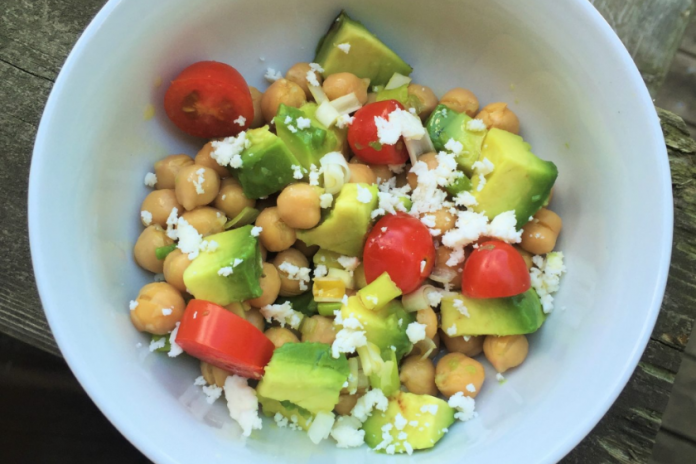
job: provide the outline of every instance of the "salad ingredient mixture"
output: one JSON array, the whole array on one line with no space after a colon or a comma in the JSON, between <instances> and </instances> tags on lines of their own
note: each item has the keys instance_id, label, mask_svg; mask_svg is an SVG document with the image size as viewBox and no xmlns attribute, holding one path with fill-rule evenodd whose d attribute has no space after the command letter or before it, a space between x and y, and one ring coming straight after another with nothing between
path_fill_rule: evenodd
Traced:
<instances>
[{"instance_id":1,"label":"salad ingredient mixture","mask_svg":"<svg viewBox=\"0 0 696 464\"><path fill-rule=\"evenodd\" d=\"M484 362L497 371L496 381L525 361L530 348L527 335L538 331L554 307L554 297L565 269L562 252L554 251L562 226L561 217L547 208L558 173L555 165L536 156L521 136L518 116L503 102L482 107L472 91L456 87L438 98L431 88L412 82L410 66L361 24L342 12L318 45L314 62L293 64L284 77L270 67L265 76L272 84L263 92L249 85L232 66L212 61L195 62L175 77L165 95L164 108L171 121L184 133L206 139L196 157L177 153L158 161L144 183L153 189L142 202L139 216L144 229L133 247L136 264L156 275L128 305L135 329L151 334L150 350L176 357L184 353L200 360L201 376L194 380L211 405L224 394L230 415L247 438L269 424L261 420L258 409L278 426L303 431L314 444L330 438L340 449L367 445L378 453L410 453L435 446L454 423L477 417L475 397L493 381L485 377Z\"/></svg>"}]
</instances>

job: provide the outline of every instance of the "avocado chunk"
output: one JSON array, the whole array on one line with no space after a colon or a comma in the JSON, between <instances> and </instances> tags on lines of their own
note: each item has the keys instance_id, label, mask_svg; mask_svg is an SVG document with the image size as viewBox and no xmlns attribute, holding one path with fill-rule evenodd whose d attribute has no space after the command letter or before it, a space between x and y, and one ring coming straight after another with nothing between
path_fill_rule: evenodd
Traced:
<instances>
[{"instance_id":1,"label":"avocado chunk","mask_svg":"<svg viewBox=\"0 0 696 464\"><path fill-rule=\"evenodd\" d=\"M261 404L263 413L268 417L273 417L278 413L289 420L287 422L294 424L304 430L308 430L314 415L305 409L298 406L288 401L282 401L282 402L270 399L257 395L260 404Z\"/></svg>"},{"instance_id":2,"label":"avocado chunk","mask_svg":"<svg viewBox=\"0 0 696 464\"><path fill-rule=\"evenodd\" d=\"M471 191L472 184L470 178L465 175L460 176L453 182L445 187L445 190L453 197L464 191Z\"/></svg>"},{"instance_id":3,"label":"avocado chunk","mask_svg":"<svg viewBox=\"0 0 696 464\"><path fill-rule=\"evenodd\" d=\"M404 85L393 89L382 89L376 93L376 101L396 100L401 103L404 107L409 108L411 103L408 92L408 86Z\"/></svg>"},{"instance_id":4,"label":"avocado chunk","mask_svg":"<svg viewBox=\"0 0 696 464\"><path fill-rule=\"evenodd\" d=\"M348 377L350 369L346 357L342 354L337 358L332 358L330 345L320 343L308 343L287 343L276 349L269 363L265 369L265 375L258 385L257 393L262 397L280 402L288 401L314 414L321 411L330 413L338 402L340 392Z\"/></svg>"},{"instance_id":5,"label":"avocado chunk","mask_svg":"<svg viewBox=\"0 0 696 464\"><path fill-rule=\"evenodd\" d=\"M462 144L463 150L456 156L456 160L459 167L464 173L470 176L473 172L472 166L479 159L484 141L487 131L472 131L467 128L467 123L473 120L465 112L453 117L440 133L440 142L444 146L451 138Z\"/></svg>"},{"instance_id":6,"label":"avocado chunk","mask_svg":"<svg viewBox=\"0 0 696 464\"><path fill-rule=\"evenodd\" d=\"M493 128L488 132L481 152L480 159L486 158L495 165L493 171L487 176L485 185L479 190L480 179L476 175L472 179L472 193L479 204L472 209L478 212L484 212L490 220L502 212L514 210L517 220L517 229L522 228L534 214L548 202L549 195L558 175L558 170L554 163L542 160L532 153L530 145L519 136L503 130Z\"/></svg>"},{"instance_id":7,"label":"avocado chunk","mask_svg":"<svg viewBox=\"0 0 696 464\"><path fill-rule=\"evenodd\" d=\"M335 252L320 248L314 255L312 259L315 267L321 265L327 266L327 269L337 269L341 270L345 268L339 263L338 259L344 255Z\"/></svg>"},{"instance_id":8,"label":"avocado chunk","mask_svg":"<svg viewBox=\"0 0 696 464\"><path fill-rule=\"evenodd\" d=\"M499 336L525 334L533 333L540 328L546 317L542 310L539 298L534 290L531 289L522 294L507 298L473 299L460 294L458 295L444 297L441 303L442 329L448 336L462 336L495 335ZM462 304L468 312L468 317L460 311ZM454 303L458 300L462 303Z\"/></svg>"},{"instance_id":9,"label":"avocado chunk","mask_svg":"<svg viewBox=\"0 0 696 464\"><path fill-rule=\"evenodd\" d=\"M241 228L231 230L206 237L207 242L217 242L218 248L214 251L201 251L184 272L184 282L188 290L195 298L209 301L222 306L258 297L263 293L259 283L262 272L262 261L260 248L257 238L251 235L252 226L248 225ZM226 276L226 272L218 273L222 268L230 268L231 272Z\"/></svg>"},{"instance_id":10,"label":"avocado chunk","mask_svg":"<svg viewBox=\"0 0 696 464\"><path fill-rule=\"evenodd\" d=\"M412 71L412 67L410 66L359 22L350 18L345 12L341 12L339 16L334 20L328 32L320 41L317 47L315 61L323 67L325 76L342 72L350 72L361 78L369 78L372 86L386 85L395 72L408 76ZM351 45L347 54L336 46L347 43Z\"/></svg>"},{"instance_id":11,"label":"avocado chunk","mask_svg":"<svg viewBox=\"0 0 696 464\"><path fill-rule=\"evenodd\" d=\"M318 313L318 307L310 290L299 295L288 297L278 297L274 304L282 304L286 302L290 302L293 309L307 316L312 316Z\"/></svg>"},{"instance_id":12,"label":"avocado chunk","mask_svg":"<svg viewBox=\"0 0 696 464\"><path fill-rule=\"evenodd\" d=\"M381 353L393 347L398 361L411 350L412 345L406 333L407 326L415 320L414 315L405 311L400 301L395 300L388 304L378 311L367 309L356 295L348 298L348 303L341 308L341 316L344 320L350 317L356 317L364 327L367 341L376 345Z\"/></svg>"},{"instance_id":13,"label":"avocado chunk","mask_svg":"<svg viewBox=\"0 0 696 464\"><path fill-rule=\"evenodd\" d=\"M447 430L454 422L455 411L444 400L428 395L420 395L398 391L395 395L391 396L386 412L374 411L364 424L365 442L373 449L391 454L407 452L406 443L414 450L431 448L443 437ZM384 439L384 432L388 432L391 438ZM401 433L405 435L406 439L398 439ZM418 425L411 425L411 421L416 421Z\"/></svg>"},{"instance_id":14,"label":"avocado chunk","mask_svg":"<svg viewBox=\"0 0 696 464\"><path fill-rule=\"evenodd\" d=\"M347 141L347 127L341 129L334 125L330 128L326 128L316 117L316 113L318 106L315 102L308 102L301 106L300 109L306 118L310 119L313 127L316 127L325 130L327 135L322 148L323 154L335 151L342 151L343 148Z\"/></svg>"},{"instance_id":15,"label":"avocado chunk","mask_svg":"<svg viewBox=\"0 0 696 464\"><path fill-rule=\"evenodd\" d=\"M300 109L281 104L278 111L277 115L274 119L277 135L282 140L298 161L300 165L309 171L311 165L319 166L319 162L322 156L332 150L326 148L327 144L327 130L316 121L306 117L305 113ZM300 118L309 119L310 123L309 127L300 128L298 120Z\"/></svg>"},{"instance_id":16,"label":"avocado chunk","mask_svg":"<svg viewBox=\"0 0 696 464\"><path fill-rule=\"evenodd\" d=\"M386 271L372 282L356 293L364 307L374 311L378 311L396 298L402 295L402 291L391 279Z\"/></svg>"},{"instance_id":17,"label":"avocado chunk","mask_svg":"<svg viewBox=\"0 0 696 464\"><path fill-rule=\"evenodd\" d=\"M450 122L460 114L444 105L440 104L435 109L428 119L426 123L425 127L437 152L444 150L444 145L449 139L442 141L440 136Z\"/></svg>"},{"instance_id":18,"label":"avocado chunk","mask_svg":"<svg viewBox=\"0 0 696 464\"><path fill-rule=\"evenodd\" d=\"M333 208L328 212L320 224L313 229L305 230L297 230L297 238L309 246L317 245L324 249L352 257L361 257L368 230L372 222L371 214L378 204L378 187L374 185L349 183L344 186L335 200ZM370 200L366 203L359 200L359 193L366 189L372 194Z\"/></svg>"},{"instance_id":19,"label":"avocado chunk","mask_svg":"<svg viewBox=\"0 0 696 464\"><path fill-rule=\"evenodd\" d=\"M257 199L279 191L289 184L296 181L293 176L293 165L300 166L299 162L281 139L269 131L268 125L257 129L248 130L246 136L251 145L241 153L242 165L237 171L238 179L242 186L245 196L251 199Z\"/></svg>"}]
</instances>

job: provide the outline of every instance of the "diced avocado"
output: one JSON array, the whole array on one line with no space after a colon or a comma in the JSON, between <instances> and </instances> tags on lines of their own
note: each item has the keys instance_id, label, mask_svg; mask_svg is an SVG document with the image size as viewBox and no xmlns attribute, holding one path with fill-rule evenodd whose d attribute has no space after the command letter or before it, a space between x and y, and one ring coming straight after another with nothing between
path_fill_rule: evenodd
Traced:
<instances>
[{"instance_id":1,"label":"diced avocado","mask_svg":"<svg viewBox=\"0 0 696 464\"><path fill-rule=\"evenodd\" d=\"M184 272L184 282L187 289L195 298L212 302L223 306L233 302L243 301L261 296L262 292L259 282L262 272L262 261L260 248L257 238L251 235L252 226L248 225L241 228L231 230L206 237L209 242L215 241L219 247L213 252L203 251L194 259ZM227 275L218 274L221 268L232 267L232 272Z\"/></svg>"},{"instance_id":2,"label":"diced avocado","mask_svg":"<svg viewBox=\"0 0 696 464\"><path fill-rule=\"evenodd\" d=\"M411 350L412 345L406 333L407 326L415 320L415 316L405 311L400 301L394 300L377 312L364 307L357 296L348 297L348 304L341 307L341 317L346 319L352 316L358 319L364 327L367 341L373 343L379 347L380 352L394 347L396 356L398 360Z\"/></svg>"},{"instance_id":3,"label":"diced avocado","mask_svg":"<svg viewBox=\"0 0 696 464\"><path fill-rule=\"evenodd\" d=\"M279 413L286 418L287 418L290 423L293 423L304 430L308 429L314 416L308 411L288 401L282 401L282 402L267 398L258 395L259 404L261 404L263 413L268 417L272 417Z\"/></svg>"},{"instance_id":4,"label":"diced avocado","mask_svg":"<svg viewBox=\"0 0 696 464\"><path fill-rule=\"evenodd\" d=\"M486 216L491 219L503 212L514 210L517 220L518 229L524 226L535 213L548 202L549 195L559 172L554 163L542 160L532 153L530 145L524 141L522 137L500 129L494 128L488 132L479 159L487 158L494 166L493 172L486 177L486 183L479 192L478 187L480 181L476 175L472 180L472 192L478 203L473 209L478 212L485 212Z\"/></svg>"},{"instance_id":5,"label":"diced avocado","mask_svg":"<svg viewBox=\"0 0 696 464\"><path fill-rule=\"evenodd\" d=\"M301 166L308 170L312 164L318 167L322 156L330 151L326 149L327 139L327 130L321 126L318 122L306 117L304 112L300 109L281 104L278 111L277 115L274 119L277 135L285 144L299 162ZM310 119L310 126L307 128L298 128L298 118L303 118Z\"/></svg>"},{"instance_id":6,"label":"diced avocado","mask_svg":"<svg viewBox=\"0 0 696 464\"><path fill-rule=\"evenodd\" d=\"M404 85L396 88L387 90L385 89L380 91L376 93L376 101L396 100L406 107L410 107L409 102L408 86Z\"/></svg>"},{"instance_id":7,"label":"diced avocado","mask_svg":"<svg viewBox=\"0 0 696 464\"><path fill-rule=\"evenodd\" d=\"M473 119L465 113L461 113L451 120L440 134L440 142L444 146L451 138L462 144L463 148L462 152L456 156L457 164L464 173L470 176L473 172L472 166L479 158L487 131L471 131L467 129L467 123Z\"/></svg>"},{"instance_id":8,"label":"diced avocado","mask_svg":"<svg viewBox=\"0 0 696 464\"><path fill-rule=\"evenodd\" d=\"M403 443L407 441L414 450L426 449L434 446L444 435L449 426L453 425L455 411L444 400L428 395L419 395L399 391L389 399L389 403L386 412L374 411L364 424L365 440L366 444L372 448L384 452L387 445L394 445L394 453L406 453ZM391 428L388 432L392 438L388 444L384 442L382 427L391 423ZM401 431L395 426L396 418L399 414L408 422ZM406 436L405 440L397 438L403 432ZM411 425L412 421L416 420L417 424Z\"/></svg>"},{"instance_id":9,"label":"diced avocado","mask_svg":"<svg viewBox=\"0 0 696 464\"><path fill-rule=\"evenodd\" d=\"M388 273L385 272L372 282L356 293L364 307L377 312L390 302L402 294L401 290L391 279Z\"/></svg>"},{"instance_id":10,"label":"diced avocado","mask_svg":"<svg viewBox=\"0 0 696 464\"><path fill-rule=\"evenodd\" d=\"M353 257L361 257L368 230L372 222L371 213L376 208L378 201L378 189L376 185L370 185L362 183L350 183L343 186L339 194L335 199L333 208L328 212L319 225L312 229L306 230L297 230L297 237L309 246L316 245L327 250ZM361 202L358 198L359 191L367 189L371 195L370 200L366 203Z\"/></svg>"},{"instance_id":11,"label":"diced avocado","mask_svg":"<svg viewBox=\"0 0 696 464\"><path fill-rule=\"evenodd\" d=\"M312 316L318 313L318 308L311 291L307 291L299 295L288 297L278 297L275 304L282 304L286 302L290 302L293 309L307 316Z\"/></svg>"},{"instance_id":12,"label":"diced avocado","mask_svg":"<svg viewBox=\"0 0 696 464\"><path fill-rule=\"evenodd\" d=\"M530 289L525 293L508 298L474 299L460 294L443 298L441 304L441 328L448 336L462 336L495 335L499 336L525 334L533 333L540 328L546 317L542 310L539 298L534 290ZM469 317L461 313L455 305L456 300L460 300L468 311Z\"/></svg>"},{"instance_id":13,"label":"diced avocado","mask_svg":"<svg viewBox=\"0 0 696 464\"><path fill-rule=\"evenodd\" d=\"M440 137L446 126L455 118L459 115L459 113L450 109L450 108L444 105L440 104L435 109L426 122L426 129L437 152L444 150L444 145L448 140L442 141Z\"/></svg>"},{"instance_id":14,"label":"diced avocado","mask_svg":"<svg viewBox=\"0 0 696 464\"><path fill-rule=\"evenodd\" d=\"M362 346L357 348L360 360L364 373L368 375L370 386L376 389L381 389L384 395L388 397L400 389L400 381L398 369L398 362L394 350L388 349L381 352L377 346L373 343L368 342L367 346Z\"/></svg>"},{"instance_id":15,"label":"diced avocado","mask_svg":"<svg viewBox=\"0 0 696 464\"><path fill-rule=\"evenodd\" d=\"M288 401L315 414L321 411L330 412L338 402L340 392L349 375L349 368L347 358L342 353L337 359L332 357L330 345L321 343L306 343L287 343L276 349L269 363L265 369L265 375L258 385L257 392L260 396L281 402Z\"/></svg>"},{"instance_id":16,"label":"diced avocado","mask_svg":"<svg viewBox=\"0 0 696 464\"><path fill-rule=\"evenodd\" d=\"M453 182L445 187L445 189L449 194L453 196L453 197L462 192L471 190L471 179L465 175L461 175L463 176L459 177Z\"/></svg>"},{"instance_id":17,"label":"diced avocado","mask_svg":"<svg viewBox=\"0 0 696 464\"><path fill-rule=\"evenodd\" d=\"M320 41L317 47L315 61L323 67L325 76L342 72L350 72L361 78L370 78L370 85L385 85L395 72L407 76L412 72L412 68L359 22L350 18L344 11L334 20L328 32ZM350 51L346 53L336 46L345 43L350 44Z\"/></svg>"},{"instance_id":18,"label":"diced avocado","mask_svg":"<svg viewBox=\"0 0 696 464\"><path fill-rule=\"evenodd\" d=\"M225 224L225 230L242 227L246 225L252 224L256 219L260 213L257 209L250 207L244 207L244 209L236 216Z\"/></svg>"},{"instance_id":19,"label":"diced avocado","mask_svg":"<svg viewBox=\"0 0 696 464\"><path fill-rule=\"evenodd\" d=\"M318 314L324 316L334 316L334 311L341 309L343 303L324 302L326 303L317 303Z\"/></svg>"},{"instance_id":20,"label":"diced avocado","mask_svg":"<svg viewBox=\"0 0 696 464\"><path fill-rule=\"evenodd\" d=\"M239 181L247 198L255 199L269 195L281 190L290 183L295 182L292 166L301 164L287 147L283 141L270 131L267 125L261 128L248 130L246 136L252 145L241 153L242 165L237 171Z\"/></svg>"},{"instance_id":21,"label":"diced avocado","mask_svg":"<svg viewBox=\"0 0 696 464\"><path fill-rule=\"evenodd\" d=\"M317 127L326 131L326 137L322 151L323 151L322 155L334 151L342 151L343 148L347 141L347 126L341 129L334 125L330 128L326 128L316 117L316 113L318 106L315 102L308 102L301 106L300 109L303 113L305 117L310 119L313 127Z\"/></svg>"}]
</instances>

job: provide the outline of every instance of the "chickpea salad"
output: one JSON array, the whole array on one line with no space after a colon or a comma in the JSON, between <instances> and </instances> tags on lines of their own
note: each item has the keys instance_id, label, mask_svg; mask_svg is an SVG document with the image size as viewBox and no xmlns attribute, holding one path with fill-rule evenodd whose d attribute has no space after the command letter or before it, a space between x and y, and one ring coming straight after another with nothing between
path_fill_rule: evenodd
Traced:
<instances>
[{"instance_id":1,"label":"chickpea salad","mask_svg":"<svg viewBox=\"0 0 696 464\"><path fill-rule=\"evenodd\" d=\"M502 101L482 106L473 92L457 86L438 98L431 88L411 81L412 67L362 25L342 12L319 43L313 62L294 64L284 75L269 68L265 76L270 83L264 93L248 85L238 70L227 64L206 60L188 66L171 82L164 99L165 113L182 132L208 140L196 155L173 154L157 162L144 181L152 189L139 208L143 230L134 246L135 263L156 276L130 303L130 316L135 329L152 335L149 349L175 357L183 354L200 360L201 376L194 380L211 404L222 397L244 436L254 438L253 430L277 426L305 432L314 444L330 439L340 448L366 446L389 455L433 448L456 422L476 418L475 399L482 389L505 381L503 374L522 365L530 350L526 336L540 329L550 312L565 269L562 252L554 251L563 221L548 208L558 171L555 165L536 156L521 136L518 116ZM495 379L485 379L484 362L498 371Z\"/></svg>"}]
</instances>

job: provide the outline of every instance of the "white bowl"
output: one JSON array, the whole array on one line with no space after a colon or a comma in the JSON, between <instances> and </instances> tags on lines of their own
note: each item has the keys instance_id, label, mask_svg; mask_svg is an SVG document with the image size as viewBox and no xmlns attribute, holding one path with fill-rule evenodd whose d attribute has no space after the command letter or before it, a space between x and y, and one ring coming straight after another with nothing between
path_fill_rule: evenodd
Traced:
<instances>
[{"instance_id":1,"label":"white bowl","mask_svg":"<svg viewBox=\"0 0 696 464\"><path fill-rule=\"evenodd\" d=\"M151 459L160 463L265 462L380 462L395 459L365 449L337 450L328 440L316 448L302 433L278 429L267 420L263 430L244 443L221 402L199 420L187 408L194 399L189 389L198 372L196 364L147 352L147 337L135 331L129 320L128 302L152 276L136 267L130 251L140 231L139 206L147 191L142 179L155 161L170 153L195 154L202 142L182 135L167 120L161 104L166 85L186 64L205 59L221 60L238 68L251 84L265 89L262 77L267 66L283 71L296 61L311 61L316 43L343 6L415 67L414 79L441 94L456 85L472 89L484 103L506 100L520 117L523 134L539 156L557 163L560 173L552 206L565 220L559 247L565 253L568 270L557 298L557 309L531 341L529 359L500 386L491 375L477 400L479 420L455 426L433 450L397 459L427 462L555 462L571 450L603 416L626 383L644 349L660 308L669 264L672 229L671 183L664 141L651 99L628 53L608 25L586 0L510 0L421 2L416 0L268 1L112 0L103 8L79 40L55 84L40 125L31 171L29 205L31 248L39 290L52 330L66 359L89 395L120 431ZM142 115L152 103L156 117L147 121Z\"/></svg>"}]
</instances>

